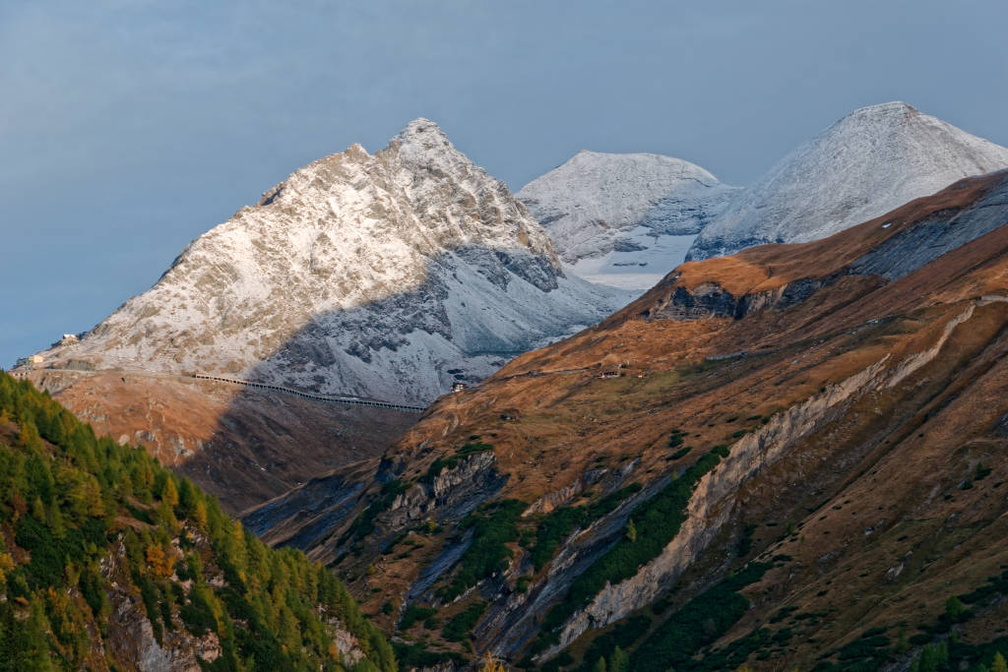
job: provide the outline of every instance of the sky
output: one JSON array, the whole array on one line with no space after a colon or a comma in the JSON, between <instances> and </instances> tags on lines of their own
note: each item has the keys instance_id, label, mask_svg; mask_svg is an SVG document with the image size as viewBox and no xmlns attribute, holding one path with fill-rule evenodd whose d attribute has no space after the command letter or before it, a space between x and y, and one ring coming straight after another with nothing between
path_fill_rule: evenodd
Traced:
<instances>
[{"instance_id":1,"label":"sky","mask_svg":"<svg viewBox=\"0 0 1008 672\"><path fill-rule=\"evenodd\" d=\"M1008 146L1008 4L1002 0L846 0L712 0L708 2L515 0L313 0L261 1L51 0L33 2L0 1L0 368L47 346L62 335L88 330L126 300L152 286L189 241L225 220L298 167L357 142L376 152L412 118L423 116L438 122L458 148L515 190L582 150L660 153L693 161L730 184L749 184L796 146L857 107L900 99L976 135Z\"/></svg>"}]
</instances>

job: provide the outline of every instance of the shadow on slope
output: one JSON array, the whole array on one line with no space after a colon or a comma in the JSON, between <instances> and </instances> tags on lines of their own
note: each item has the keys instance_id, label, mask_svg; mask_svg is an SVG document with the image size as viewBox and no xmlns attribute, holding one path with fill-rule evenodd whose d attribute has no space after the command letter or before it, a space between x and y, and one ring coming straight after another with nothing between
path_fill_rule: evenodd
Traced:
<instances>
[{"instance_id":1,"label":"shadow on slope","mask_svg":"<svg viewBox=\"0 0 1008 672\"><path fill-rule=\"evenodd\" d=\"M202 487L216 494L231 511L242 511L277 496L338 467L379 456L419 419L420 411L455 383L475 384L515 356L598 321L621 304L624 294L560 275L546 258L520 250L504 251L472 246L454 249L429 260L425 279L416 287L349 310L331 311L317 316L293 334L271 357L243 373L241 380L276 385L275 390L216 380L206 384L235 387L210 441L178 468ZM375 402L412 406L416 411L360 405Z\"/></svg>"},{"instance_id":2,"label":"shadow on slope","mask_svg":"<svg viewBox=\"0 0 1008 672\"><path fill-rule=\"evenodd\" d=\"M753 525L746 560L774 543L794 542L790 554L840 580L847 568L826 562L884 538L886 547L917 550L918 532L911 543L891 514L878 514L889 492L899 497L899 512L908 521L925 510L930 531L959 507L930 501L932 488L917 488L929 469L906 466L925 451L951 460L942 484L952 502L980 459L1003 466L1002 445L963 446L963 440L989 441L988 429L1005 411L993 389L1004 389L1005 305L1003 271L1008 253L1008 182L1004 174L967 182L935 199L916 202L823 243L760 248L735 258L683 267L641 301L597 329L520 359L472 392L443 400L378 471L376 462L315 480L247 515L245 523L269 540L307 548L318 559L333 561L347 545L337 541L362 502L386 495L370 479L418 484L435 470L430 461L478 433L492 443L495 467L508 480L503 496L529 502L570 503L563 493L591 467L635 464L632 478L653 482L676 460L668 438L672 427L695 445L691 458L714 442L736 443L779 430L789 446L778 464L768 461L723 500L733 517L694 550L714 549L692 565L682 584L687 594L728 568L715 558L733 558L745 525ZM476 648L516 655L540 625L542 614L563 593L546 591L573 573L530 571L520 554L507 572L487 581L482 596L491 603L476 633ZM379 570L373 579L363 574L355 588L372 609L411 600L411 580L439 562L415 549L381 555L381 538L394 539L424 520L382 510L375 515L376 530L362 540L356 571L373 561ZM892 369L865 388L850 382L851 391L819 418L811 407L879 361ZM864 553L874 573L857 578L864 593L877 591L894 557L874 546ZM434 546L457 530L459 518L436 509L423 511L445 529L410 545ZM789 409L810 400L808 433L787 437ZM693 305L700 313L676 312L676 287L699 299L718 282L721 294ZM805 547L796 532L781 537L775 521L792 521L818 535ZM593 366L607 358L643 375L603 376ZM809 575L802 600L822 608L820 577ZM883 489L871 478L884 457L894 475ZM843 622L825 635L839 646L854 626ZM761 606L764 621L782 602L777 592ZM854 500L875 504L848 508L843 490L862 491ZM793 295L786 291L812 276L817 282ZM690 337L697 338L697 356L683 357ZM743 445L731 468L747 466ZM787 580L772 574L778 591L789 590ZM996 507L982 512L985 522L1004 512ZM894 614L900 608L896 599L884 606ZM641 581L626 590L644 594ZM830 526L818 522L823 513L831 515ZM957 403L966 408L942 416ZM527 579L519 592L517 575Z\"/></svg>"}]
</instances>

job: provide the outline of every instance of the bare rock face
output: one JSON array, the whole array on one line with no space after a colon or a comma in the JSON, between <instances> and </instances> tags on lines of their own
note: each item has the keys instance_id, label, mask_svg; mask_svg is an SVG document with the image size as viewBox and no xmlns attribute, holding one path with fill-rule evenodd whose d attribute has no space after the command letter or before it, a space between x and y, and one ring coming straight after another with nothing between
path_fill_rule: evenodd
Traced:
<instances>
[{"instance_id":1,"label":"bare rock face","mask_svg":"<svg viewBox=\"0 0 1008 672\"><path fill-rule=\"evenodd\" d=\"M64 368L71 360L99 369L119 368L171 374L218 373L332 394L344 394L424 404L448 390L455 380L476 381L516 354L597 321L621 303L621 293L594 288L564 274L548 236L503 185L457 151L434 123L420 118L408 125L386 148L371 156L359 144L304 167L267 192L257 206L241 208L231 219L193 241L152 289L129 301L77 343L44 352L46 364Z\"/></svg>"},{"instance_id":2,"label":"bare rock face","mask_svg":"<svg viewBox=\"0 0 1008 672\"><path fill-rule=\"evenodd\" d=\"M704 228L690 249L687 259L696 260L731 254L744 248L765 243L793 243L821 239L882 214L913 199L933 194L960 179L1008 168L1008 149L963 131L899 101L857 109L782 159L756 183L734 197L726 211Z\"/></svg>"}]
</instances>

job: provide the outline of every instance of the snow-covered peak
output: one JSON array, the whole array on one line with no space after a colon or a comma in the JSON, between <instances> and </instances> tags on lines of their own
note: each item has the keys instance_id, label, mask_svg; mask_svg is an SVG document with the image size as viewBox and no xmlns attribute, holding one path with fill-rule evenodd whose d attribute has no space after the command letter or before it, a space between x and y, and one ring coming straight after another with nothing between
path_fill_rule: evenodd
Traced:
<instances>
[{"instance_id":1,"label":"snow-covered peak","mask_svg":"<svg viewBox=\"0 0 1008 672\"><path fill-rule=\"evenodd\" d=\"M419 117L409 122L397 136L393 139L403 144L415 143L431 145L434 144L450 144L448 140L447 136L437 123L429 119L423 117Z\"/></svg>"},{"instance_id":2,"label":"snow-covered peak","mask_svg":"<svg viewBox=\"0 0 1008 672\"><path fill-rule=\"evenodd\" d=\"M882 214L912 199L929 195L964 177L982 174L1008 167L1008 149L969 134L941 120L925 114L910 105L897 101L858 109L850 113L782 159L757 182L732 201L730 207L701 233L688 254L693 260L728 254L752 245L769 242L802 242L822 238Z\"/></svg>"},{"instance_id":3,"label":"snow-covered peak","mask_svg":"<svg viewBox=\"0 0 1008 672\"><path fill-rule=\"evenodd\" d=\"M454 147L442 129L434 122L424 118L419 118L410 122L390 143L388 149L395 149L402 161L419 166L429 166L462 161L470 163L466 157Z\"/></svg>"},{"instance_id":4,"label":"snow-covered peak","mask_svg":"<svg viewBox=\"0 0 1008 672\"><path fill-rule=\"evenodd\" d=\"M447 389L456 374L469 380L492 372L493 366L541 341L603 317L625 298L565 277L548 236L504 186L455 149L435 123L421 119L410 123L387 147L371 155L358 144L305 166L265 194L257 206L241 208L232 218L193 241L153 289L127 302L70 351L54 351L46 357L73 357L101 367L116 366L168 372L224 372L328 391L426 402Z\"/></svg>"},{"instance_id":5,"label":"snow-covered peak","mask_svg":"<svg viewBox=\"0 0 1008 672\"><path fill-rule=\"evenodd\" d=\"M707 170L681 159L648 153L614 154L582 150L562 165L526 185L516 194L529 211L549 232L562 259L593 281L641 289L651 286L656 280L680 263L692 238L710 218L719 213L734 188L722 184Z\"/></svg>"}]
</instances>

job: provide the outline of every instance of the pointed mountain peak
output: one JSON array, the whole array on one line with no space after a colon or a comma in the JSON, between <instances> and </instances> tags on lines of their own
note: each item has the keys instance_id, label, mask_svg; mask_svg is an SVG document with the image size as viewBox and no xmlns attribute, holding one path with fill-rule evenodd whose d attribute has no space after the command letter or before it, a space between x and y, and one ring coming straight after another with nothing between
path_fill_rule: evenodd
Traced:
<instances>
[{"instance_id":1,"label":"pointed mountain peak","mask_svg":"<svg viewBox=\"0 0 1008 672\"><path fill-rule=\"evenodd\" d=\"M930 195L965 177L987 173L1008 167L1008 149L970 134L905 103L897 101L856 109L784 157L730 206L726 212L700 234L687 257L694 260L734 253L744 247L766 242L805 242L818 239L881 215L913 199Z\"/></svg>"},{"instance_id":2,"label":"pointed mountain peak","mask_svg":"<svg viewBox=\"0 0 1008 672\"><path fill-rule=\"evenodd\" d=\"M415 134L420 134L432 132L444 136L444 132L437 123L424 117L419 117L407 123L407 124L400 133L400 136Z\"/></svg>"},{"instance_id":3,"label":"pointed mountain peak","mask_svg":"<svg viewBox=\"0 0 1008 672\"><path fill-rule=\"evenodd\" d=\"M398 142L401 147L414 145L426 148L451 147L448 137L438 124L428 119L420 117L409 122L406 126L393 140Z\"/></svg>"},{"instance_id":4,"label":"pointed mountain peak","mask_svg":"<svg viewBox=\"0 0 1008 672\"><path fill-rule=\"evenodd\" d=\"M425 118L418 118L408 123L404 129L392 139L384 152L394 152L405 165L430 168L432 166L438 166L440 170L446 170L454 166L457 170L460 166L475 167L471 160L454 147L443 130L434 122Z\"/></svg>"}]
</instances>

